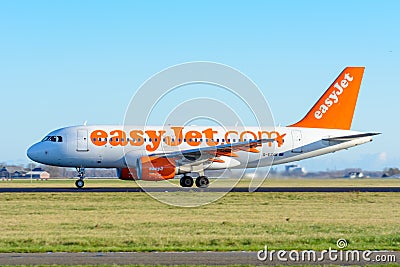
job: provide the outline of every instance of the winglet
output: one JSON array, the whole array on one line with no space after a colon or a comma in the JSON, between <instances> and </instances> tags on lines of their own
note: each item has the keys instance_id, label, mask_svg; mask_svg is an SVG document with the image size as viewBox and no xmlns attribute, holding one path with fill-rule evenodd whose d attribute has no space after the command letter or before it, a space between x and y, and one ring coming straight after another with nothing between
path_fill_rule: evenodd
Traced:
<instances>
[{"instance_id":1,"label":"winglet","mask_svg":"<svg viewBox=\"0 0 400 267\"><path fill-rule=\"evenodd\" d=\"M322 128L337 129L349 130L350 129L354 112L362 79L364 71L364 67L347 67L342 72L317 102L306 115L303 119L296 123L289 126L290 127Z\"/></svg>"}]
</instances>

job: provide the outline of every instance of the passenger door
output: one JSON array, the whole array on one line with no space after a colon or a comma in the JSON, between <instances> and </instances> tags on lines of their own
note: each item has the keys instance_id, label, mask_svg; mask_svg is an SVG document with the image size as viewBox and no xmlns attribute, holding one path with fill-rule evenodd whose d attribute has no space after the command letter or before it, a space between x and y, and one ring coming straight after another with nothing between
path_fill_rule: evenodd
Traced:
<instances>
[{"instance_id":1,"label":"passenger door","mask_svg":"<svg viewBox=\"0 0 400 267\"><path fill-rule=\"evenodd\" d=\"M83 152L85 151L89 151L88 146L88 133L87 129L78 129L77 132L77 149L75 150Z\"/></svg>"},{"instance_id":2,"label":"passenger door","mask_svg":"<svg viewBox=\"0 0 400 267\"><path fill-rule=\"evenodd\" d=\"M292 152L295 153L301 153L303 152L302 147L302 141L301 143L302 138L302 134L300 130L292 130L293 150L292 148Z\"/></svg>"}]
</instances>

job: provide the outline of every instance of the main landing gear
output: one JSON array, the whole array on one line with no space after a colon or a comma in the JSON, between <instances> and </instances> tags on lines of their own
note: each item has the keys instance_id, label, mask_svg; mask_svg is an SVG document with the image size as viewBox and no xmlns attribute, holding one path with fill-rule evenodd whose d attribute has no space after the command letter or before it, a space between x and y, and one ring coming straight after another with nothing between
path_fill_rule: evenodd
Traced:
<instances>
[{"instance_id":1,"label":"main landing gear","mask_svg":"<svg viewBox=\"0 0 400 267\"><path fill-rule=\"evenodd\" d=\"M77 167L76 169L78 172L78 178L80 179L76 180L75 184L77 188L83 188L84 186L85 170L85 168L81 167Z\"/></svg>"},{"instance_id":2,"label":"main landing gear","mask_svg":"<svg viewBox=\"0 0 400 267\"><path fill-rule=\"evenodd\" d=\"M180 185L183 187L192 187L194 183L194 181L192 177L188 175L185 174L180 180ZM207 177L205 176L199 176L198 178L197 176L195 183L197 187L202 188L207 188L209 184L209 181Z\"/></svg>"}]
</instances>

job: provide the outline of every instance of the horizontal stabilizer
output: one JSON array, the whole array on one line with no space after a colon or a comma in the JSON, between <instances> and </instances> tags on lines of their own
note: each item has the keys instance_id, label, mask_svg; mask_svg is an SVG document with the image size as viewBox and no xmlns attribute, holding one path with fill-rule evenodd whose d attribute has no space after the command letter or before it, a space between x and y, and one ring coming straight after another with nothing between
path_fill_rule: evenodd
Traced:
<instances>
[{"instance_id":1,"label":"horizontal stabilizer","mask_svg":"<svg viewBox=\"0 0 400 267\"><path fill-rule=\"evenodd\" d=\"M329 141L344 142L349 141L360 138L373 136L381 134L379 133L363 133L361 134L351 135L328 138L321 139L324 141Z\"/></svg>"}]
</instances>

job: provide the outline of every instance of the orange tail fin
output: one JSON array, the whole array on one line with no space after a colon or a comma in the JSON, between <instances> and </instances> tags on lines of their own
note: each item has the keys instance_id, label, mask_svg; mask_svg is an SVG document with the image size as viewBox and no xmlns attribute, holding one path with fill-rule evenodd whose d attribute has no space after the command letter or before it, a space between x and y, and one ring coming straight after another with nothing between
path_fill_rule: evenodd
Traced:
<instances>
[{"instance_id":1,"label":"orange tail fin","mask_svg":"<svg viewBox=\"0 0 400 267\"><path fill-rule=\"evenodd\" d=\"M290 127L324 128L349 130L350 129L354 112L362 79L364 71L364 67L347 67L342 72L317 102L306 115L303 119L296 123L289 126Z\"/></svg>"}]
</instances>

